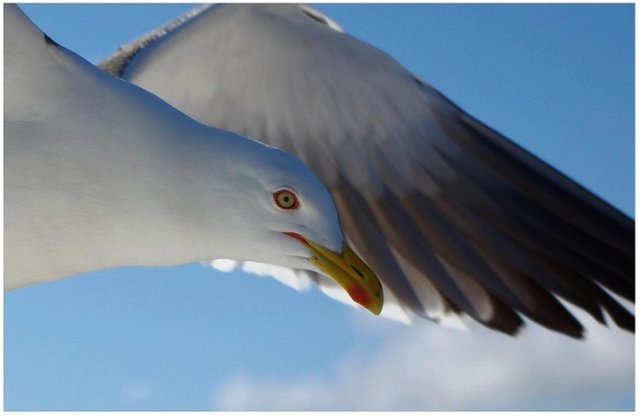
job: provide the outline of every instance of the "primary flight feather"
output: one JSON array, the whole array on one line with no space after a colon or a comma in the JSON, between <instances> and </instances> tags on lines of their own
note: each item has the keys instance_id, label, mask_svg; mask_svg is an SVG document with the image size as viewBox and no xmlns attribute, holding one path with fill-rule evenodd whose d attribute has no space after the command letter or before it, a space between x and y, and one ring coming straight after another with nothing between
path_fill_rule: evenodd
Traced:
<instances>
[{"instance_id":1,"label":"primary flight feather","mask_svg":"<svg viewBox=\"0 0 640 416\"><path fill-rule=\"evenodd\" d=\"M398 304L405 313L440 320L452 314L465 314L490 327L513 335L523 323L521 315L569 336L582 337L583 327L558 300L558 296L582 308L603 324L605 311L620 327L633 331L635 318L607 292L634 301L634 222L578 184L463 111L427 83L419 79L380 50L346 34L336 22L309 7L297 5L230 5L202 7L122 47L98 66L143 87L203 123L249 136L298 155L322 180L334 198L345 237L382 280L388 299ZM329 284L323 279L313 276L323 287Z\"/></svg>"}]
</instances>

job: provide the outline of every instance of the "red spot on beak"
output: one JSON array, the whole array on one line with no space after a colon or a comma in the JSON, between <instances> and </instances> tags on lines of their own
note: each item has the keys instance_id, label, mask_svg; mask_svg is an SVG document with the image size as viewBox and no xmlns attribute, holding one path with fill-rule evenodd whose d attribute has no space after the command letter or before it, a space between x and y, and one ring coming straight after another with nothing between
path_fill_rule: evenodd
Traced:
<instances>
[{"instance_id":1,"label":"red spot on beak","mask_svg":"<svg viewBox=\"0 0 640 416\"><path fill-rule=\"evenodd\" d=\"M298 240L304 244L306 245L307 243L306 239L301 235L297 233L293 232L285 232L284 234L288 235Z\"/></svg>"},{"instance_id":2,"label":"red spot on beak","mask_svg":"<svg viewBox=\"0 0 640 416\"><path fill-rule=\"evenodd\" d=\"M347 291L350 296L352 300L368 309L372 301L371 297L362 287L358 286L350 286Z\"/></svg>"}]
</instances>

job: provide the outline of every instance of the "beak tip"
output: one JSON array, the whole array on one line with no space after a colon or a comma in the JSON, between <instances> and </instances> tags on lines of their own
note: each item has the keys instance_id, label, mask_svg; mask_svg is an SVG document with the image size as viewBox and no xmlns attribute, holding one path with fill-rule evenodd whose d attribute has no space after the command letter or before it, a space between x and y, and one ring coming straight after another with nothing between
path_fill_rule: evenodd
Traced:
<instances>
[{"instance_id":1,"label":"beak tip","mask_svg":"<svg viewBox=\"0 0 640 416\"><path fill-rule=\"evenodd\" d=\"M379 315L381 312L383 304L382 300L380 296L375 296L370 294L363 286L354 286L349 287L347 291L352 300L365 308L375 315Z\"/></svg>"},{"instance_id":2,"label":"beak tip","mask_svg":"<svg viewBox=\"0 0 640 416\"><path fill-rule=\"evenodd\" d=\"M376 301L368 310L372 312L373 314L377 316L380 315L383 307L383 303L382 299L376 299Z\"/></svg>"}]
</instances>

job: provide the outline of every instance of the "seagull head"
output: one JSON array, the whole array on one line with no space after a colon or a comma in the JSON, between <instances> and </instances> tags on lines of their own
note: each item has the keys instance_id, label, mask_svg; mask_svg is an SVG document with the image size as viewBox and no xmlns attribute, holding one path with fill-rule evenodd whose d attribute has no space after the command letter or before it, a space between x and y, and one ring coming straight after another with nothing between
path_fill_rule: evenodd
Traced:
<instances>
[{"instance_id":1,"label":"seagull head","mask_svg":"<svg viewBox=\"0 0 640 416\"><path fill-rule=\"evenodd\" d=\"M242 157L242 165L252 167L244 170L238 165L232 168L236 171L235 183L243 190L234 194L241 199L234 202L235 210L233 217L239 221L232 226L235 239L242 254L227 257L239 260L254 261L321 273L335 280L349 295L356 302L375 314L379 314L383 304L383 295L380 281L375 274L344 240L334 203L326 187L310 169L294 156L276 148L260 145L259 151L246 151Z\"/></svg>"}]
</instances>

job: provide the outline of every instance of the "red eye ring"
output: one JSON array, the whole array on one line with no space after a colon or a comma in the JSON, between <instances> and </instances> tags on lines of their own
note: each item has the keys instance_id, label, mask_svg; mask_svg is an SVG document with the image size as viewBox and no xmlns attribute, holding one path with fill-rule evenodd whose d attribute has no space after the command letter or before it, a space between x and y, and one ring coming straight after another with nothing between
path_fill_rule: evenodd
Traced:
<instances>
[{"instance_id":1,"label":"red eye ring","mask_svg":"<svg viewBox=\"0 0 640 416\"><path fill-rule=\"evenodd\" d=\"M285 210L293 210L298 209L299 205L299 201L297 195L292 191L288 189L282 189L273 193L273 198L275 203L278 208Z\"/></svg>"}]
</instances>

